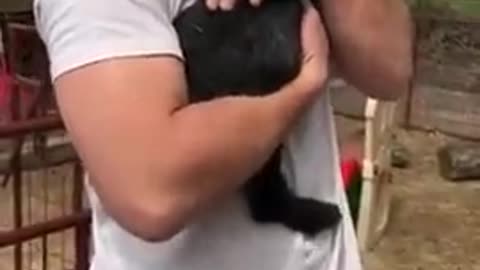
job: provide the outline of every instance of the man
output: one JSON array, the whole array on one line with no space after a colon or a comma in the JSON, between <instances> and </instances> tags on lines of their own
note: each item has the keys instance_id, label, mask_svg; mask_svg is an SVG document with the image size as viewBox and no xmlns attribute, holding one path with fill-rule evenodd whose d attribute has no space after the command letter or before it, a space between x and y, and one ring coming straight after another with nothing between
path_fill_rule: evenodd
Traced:
<instances>
[{"instance_id":1,"label":"man","mask_svg":"<svg viewBox=\"0 0 480 270\"><path fill-rule=\"evenodd\" d=\"M72 139L90 175L87 186L93 213L93 232L95 251L91 270L155 270L159 269L178 270L296 270L305 269L328 270L361 270L354 233L340 179L332 115L327 92L323 90L327 76L328 45L319 16L310 7L303 22L302 41L306 56L299 76L274 95L256 98L232 97L188 106L181 51L171 22L178 13L193 1L182 0L37 0L34 5L37 28L47 47L51 62L51 71L60 110ZM329 30L337 70L348 80L375 97L394 99L407 89L411 73L411 37L408 13L405 5L397 0L336 0L320 2L325 13L325 24ZM278 225L259 225L250 220L238 189L268 157L282 140L289 142L284 157L285 172L298 194L339 203L345 218L338 227L313 239L307 239ZM211 9L232 7L234 0L206 0Z\"/></svg>"}]
</instances>

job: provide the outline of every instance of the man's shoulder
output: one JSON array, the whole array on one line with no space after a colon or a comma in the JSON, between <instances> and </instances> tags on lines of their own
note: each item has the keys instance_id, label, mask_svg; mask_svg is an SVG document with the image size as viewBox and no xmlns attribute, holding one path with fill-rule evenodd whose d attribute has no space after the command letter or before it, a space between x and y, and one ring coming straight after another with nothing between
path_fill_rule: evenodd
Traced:
<instances>
[{"instance_id":1,"label":"man's shoulder","mask_svg":"<svg viewBox=\"0 0 480 270\"><path fill-rule=\"evenodd\" d=\"M176 15L192 0L63 0L35 0L34 9L36 25L40 35L45 42L51 59L52 78L56 78L62 73L80 66L114 57L131 56L136 55L167 54L182 57L176 33L172 23Z\"/></svg>"},{"instance_id":2,"label":"man's shoulder","mask_svg":"<svg viewBox=\"0 0 480 270\"><path fill-rule=\"evenodd\" d=\"M51 9L59 6L82 7L77 9L77 11L84 10L99 10L106 9L119 13L135 13L138 9L126 9L124 8L134 6L144 10L148 10L152 12L160 12L165 14L171 18L175 17L183 9L197 0L139 0L104 0L100 1L94 0L70 0L66 1L46 0L32 0L36 10L40 9ZM112 6L116 8L112 10Z\"/></svg>"}]
</instances>

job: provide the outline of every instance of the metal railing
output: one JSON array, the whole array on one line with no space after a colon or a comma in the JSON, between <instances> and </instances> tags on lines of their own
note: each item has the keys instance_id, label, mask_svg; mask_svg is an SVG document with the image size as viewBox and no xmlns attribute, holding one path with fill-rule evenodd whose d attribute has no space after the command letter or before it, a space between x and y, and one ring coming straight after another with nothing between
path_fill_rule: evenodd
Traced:
<instances>
[{"instance_id":1,"label":"metal railing","mask_svg":"<svg viewBox=\"0 0 480 270\"><path fill-rule=\"evenodd\" d=\"M4 176L0 207L2 219L0 223L0 264L7 264L9 269L19 270L48 269L67 269L88 270L90 212L83 207L83 170L74 150L64 133L63 124L55 106L48 71L49 67L45 51L33 25L30 13L2 15L2 24L7 69L12 79L7 120L0 127L0 173ZM53 257L62 263L53 265Z\"/></svg>"}]
</instances>

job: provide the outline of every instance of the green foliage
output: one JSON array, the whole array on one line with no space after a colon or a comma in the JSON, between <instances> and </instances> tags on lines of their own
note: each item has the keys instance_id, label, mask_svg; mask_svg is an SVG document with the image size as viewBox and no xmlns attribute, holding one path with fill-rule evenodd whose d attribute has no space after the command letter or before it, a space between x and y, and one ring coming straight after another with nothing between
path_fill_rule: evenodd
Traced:
<instances>
[{"instance_id":1,"label":"green foliage","mask_svg":"<svg viewBox=\"0 0 480 270\"><path fill-rule=\"evenodd\" d=\"M446 12L451 11L451 7L450 2L452 1L444 0L407 0L411 7L414 12L423 13L428 13L443 14Z\"/></svg>"},{"instance_id":2,"label":"green foliage","mask_svg":"<svg viewBox=\"0 0 480 270\"><path fill-rule=\"evenodd\" d=\"M459 13L467 16L480 17L480 0L454 0L456 1L451 0L450 2L450 6Z\"/></svg>"},{"instance_id":3,"label":"green foliage","mask_svg":"<svg viewBox=\"0 0 480 270\"><path fill-rule=\"evenodd\" d=\"M414 12L419 13L426 14L446 15L469 16L480 17L480 0L406 0L409 4Z\"/></svg>"}]
</instances>

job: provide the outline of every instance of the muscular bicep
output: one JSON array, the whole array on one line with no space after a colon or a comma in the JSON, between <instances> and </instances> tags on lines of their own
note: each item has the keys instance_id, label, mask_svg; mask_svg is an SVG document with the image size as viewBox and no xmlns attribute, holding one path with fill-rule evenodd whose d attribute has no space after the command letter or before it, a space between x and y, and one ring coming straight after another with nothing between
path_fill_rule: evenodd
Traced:
<instances>
[{"instance_id":1,"label":"muscular bicep","mask_svg":"<svg viewBox=\"0 0 480 270\"><path fill-rule=\"evenodd\" d=\"M186 97L182 63L172 57L139 57L110 60L89 65L59 77L55 84L59 107L66 126L75 146L92 177L92 183L105 205L118 219L131 218L133 214L139 212L134 209L128 210L138 204L132 204L130 198L137 200L150 197L146 192L153 190L144 179L151 179L151 175L139 175L153 172L148 166L156 166L161 148L168 144L169 137L170 113L186 103ZM165 156L169 150L165 149Z\"/></svg>"},{"instance_id":2,"label":"muscular bicep","mask_svg":"<svg viewBox=\"0 0 480 270\"><path fill-rule=\"evenodd\" d=\"M158 57L139 57L112 59L89 65L68 73L58 78L55 83L57 99L62 116L71 135L80 146L80 149L106 149L99 152L107 152L118 140L119 146L140 145L142 141L135 141L144 138L165 134L164 127L169 121L171 113L177 108L186 104L187 99L183 74L182 64L174 57L160 56Z\"/></svg>"}]
</instances>

